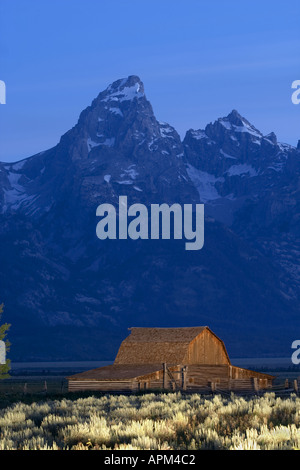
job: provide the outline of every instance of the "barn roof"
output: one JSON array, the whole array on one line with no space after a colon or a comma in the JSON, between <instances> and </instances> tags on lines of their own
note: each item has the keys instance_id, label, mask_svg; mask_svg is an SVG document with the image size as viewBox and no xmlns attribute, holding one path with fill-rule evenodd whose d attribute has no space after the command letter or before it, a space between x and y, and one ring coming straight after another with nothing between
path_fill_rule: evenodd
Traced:
<instances>
[{"instance_id":1,"label":"barn roof","mask_svg":"<svg viewBox=\"0 0 300 470\"><path fill-rule=\"evenodd\" d=\"M146 375L157 372L162 370L163 368L162 364L135 364L117 365L113 364L115 365L111 365L86 371L81 373L76 374L67 378L74 380L106 380L110 381L117 380L123 380L135 378L140 378Z\"/></svg>"},{"instance_id":2,"label":"barn roof","mask_svg":"<svg viewBox=\"0 0 300 470\"><path fill-rule=\"evenodd\" d=\"M137 328L139 327L130 328L131 334L122 342L116 358L114 364L133 364L160 363L165 362L169 364L182 364L185 360L189 344L206 329L219 340L223 347L226 355L228 357L224 343L206 326L198 327L166 328ZM228 362L230 363L229 357Z\"/></svg>"},{"instance_id":3,"label":"barn roof","mask_svg":"<svg viewBox=\"0 0 300 470\"><path fill-rule=\"evenodd\" d=\"M147 327L140 328L138 327L130 328L131 334L123 341L130 342L146 342L150 343L155 342L170 342L189 343L205 329L209 327L203 326L198 327L193 327L171 328L145 328Z\"/></svg>"}]
</instances>

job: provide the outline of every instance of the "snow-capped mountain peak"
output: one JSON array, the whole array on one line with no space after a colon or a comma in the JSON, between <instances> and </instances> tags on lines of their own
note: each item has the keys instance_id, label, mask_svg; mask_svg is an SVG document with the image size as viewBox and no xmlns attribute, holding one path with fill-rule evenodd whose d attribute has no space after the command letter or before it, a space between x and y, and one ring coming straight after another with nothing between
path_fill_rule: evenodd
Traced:
<instances>
[{"instance_id":1,"label":"snow-capped mountain peak","mask_svg":"<svg viewBox=\"0 0 300 470\"><path fill-rule=\"evenodd\" d=\"M121 79L111 84L105 91L101 93L101 97L98 97L104 102L116 101L119 102L129 101L141 98L145 96L144 90L144 86L142 82L138 76L132 75L127 78Z\"/></svg>"},{"instance_id":2,"label":"snow-capped mountain peak","mask_svg":"<svg viewBox=\"0 0 300 470\"><path fill-rule=\"evenodd\" d=\"M221 124L226 130L236 133L244 133L249 134L257 138L262 138L262 133L251 124L248 120L244 118L234 109L228 116L224 118L220 118L217 122Z\"/></svg>"}]
</instances>

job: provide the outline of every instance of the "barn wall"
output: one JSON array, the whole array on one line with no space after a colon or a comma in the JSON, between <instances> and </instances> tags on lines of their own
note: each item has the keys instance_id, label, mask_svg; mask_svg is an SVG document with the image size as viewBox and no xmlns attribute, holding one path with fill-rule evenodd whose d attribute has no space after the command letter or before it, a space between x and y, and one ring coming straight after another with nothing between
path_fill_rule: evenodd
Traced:
<instances>
[{"instance_id":1,"label":"barn wall","mask_svg":"<svg viewBox=\"0 0 300 470\"><path fill-rule=\"evenodd\" d=\"M266 389L272 387L272 378L264 374L228 365L188 365L186 381L186 390L196 390L194 391L214 388L216 390L220 389L237 391L261 389ZM112 391L137 391L151 389L162 389L166 388L170 390L180 389L182 385L182 379L181 366L169 368L170 374L167 373L164 381L164 375L162 370L132 379L108 380L69 380L68 391L95 390L107 392Z\"/></svg>"},{"instance_id":2,"label":"barn wall","mask_svg":"<svg viewBox=\"0 0 300 470\"><path fill-rule=\"evenodd\" d=\"M265 389L272 386L272 380L266 375L243 369L228 365L219 365L215 366L203 365L188 365L187 382L187 389L193 390L191 389L211 388L215 383L216 389L237 390L254 390L257 386L257 389Z\"/></svg>"},{"instance_id":3,"label":"barn wall","mask_svg":"<svg viewBox=\"0 0 300 470\"><path fill-rule=\"evenodd\" d=\"M222 342L208 330L206 329L189 344L188 349L187 355L185 359L185 364L212 364L216 365L221 364L229 364L229 360L227 356Z\"/></svg>"},{"instance_id":4,"label":"barn wall","mask_svg":"<svg viewBox=\"0 0 300 470\"><path fill-rule=\"evenodd\" d=\"M171 390L175 390L177 385L178 388L180 388L182 383L181 378L180 367L173 366L169 368L169 373L166 373L165 378L163 370L158 371L154 373L143 376L136 379L136 384L137 390L152 389L163 389L165 388Z\"/></svg>"},{"instance_id":5,"label":"barn wall","mask_svg":"<svg viewBox=\"0 0 300 470\"><path fill-rule=\"evenodd\" d=\"M231 374L232 379L239 380L247 379L251 378L255 378L257 379L259 384L266 384L266 386L268 386L272 385L272 378L265 374L254 371L233 366L231 368L232 371Z\"/></svg>"},{"instance_id":6,"label":"barn wall","mask_svg":"<svg viewBox=\"0 0 300 470\"><path fill-rule=\"evenodd\" d=\"M165 380L163 370L162 370L139 377L125 380L77 380L68 379L68 391L82 391L86 390L109 391L135 391L151 389L164 389L164 387L171 390L176 389L173 378L177 381L177 386L181 386L181 378L180 374L176 374L175 370L179 371L181 369L177 367L173 367L169 369L172 375L166 374Z\"/></svg>"},{"instance_id":7,"label":"barn wall","mask_svg":"<svg viewBox=\"0 0 300 470\"><path fill-rule=\"evenodd\" d=\"M133 381L100 381L94 380L90 381L86 380L68 380L68 392L81 391L89 390L100 391L130 391L135 389Z\"/></svg>"},{"instance_id":8,"label":"barn wall","mask_svg":"<svg viewBox=\"0 0 300 470\"><path fill-rule=\"evenodd\" d=\"M227 383L229 376L229 370L227 365L213 366L215 367L203 365L188 365L187 381L188 387L204 387L208 386L210 382L215 382L226 381Z\"/></svg>"}]
</instances>

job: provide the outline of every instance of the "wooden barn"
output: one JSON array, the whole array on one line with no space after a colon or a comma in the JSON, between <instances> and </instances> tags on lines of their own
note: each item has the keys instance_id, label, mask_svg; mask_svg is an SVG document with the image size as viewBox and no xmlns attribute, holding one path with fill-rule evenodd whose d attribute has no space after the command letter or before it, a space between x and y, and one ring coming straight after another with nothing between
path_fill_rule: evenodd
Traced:
<instances>
[{"instance_id":1,"label":"wooden barn","mask_svg":"<svg viewBox=\"0 0 300 470\"><path fill-rule=\"evenodd\" d=\"M129 336L122 342L113 365L95 369L67 377L69 391L89 390L110 391L136 391L146 389L201 390L208 389L215 390L219 389L230 390L253 390L266 389L272 387L273 376L248 370L232 365L223 342L207 327L187 327L185 328L131 328Z\"/></svg>"}]
</instances>

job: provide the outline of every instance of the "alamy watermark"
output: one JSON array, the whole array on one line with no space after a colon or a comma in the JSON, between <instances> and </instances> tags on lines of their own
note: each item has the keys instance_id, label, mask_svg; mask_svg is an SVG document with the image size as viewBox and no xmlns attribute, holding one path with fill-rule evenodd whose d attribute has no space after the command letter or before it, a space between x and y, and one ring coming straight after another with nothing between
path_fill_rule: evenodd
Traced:
<instances>
[{"instance_id":1,"label":"alamy watermark","mask_svg":"<svg viewBox=\"0 0 300 470\"><path fill-rule=\"evenodd\" d=\"M0 104L6 104L6 85L4 81L0 80Z\"/></svg>"},{"instance_id":2,"label":"alamy watermark","mask_svg":"<svg viewBox=\"0 0 300 470\"><path fill-rule=\"evenodd\" d=\"M118 217L116 208L111 204L102 204L97 207L96 215L101 218L96 228L97 237L101 240L109 239L114 240L118 239L121 240L129 239L136 240L140 239L145 240L149 239L154 240L162 239L169 240L173 237L176 240L186 239L185 250L199 250L203 248L204 244L204 204L196 204L195 209L192 204L174 204L170 206L167 204L151 204L150 214L146 205L137 203L128 207L126 196L119 196Z\"/></svg>"},{"instance_id":3,"label":"alamy watermark","mask_svg":"<svg viewBox=\"0 0 300 470\"><path fill-rule=\"evenodd\" d=\"M293 92L292 97L292 103L296 105L300 104L300 80L295 80L292 84L292 89L293 89L297 90Z\"/></svg>"},{"instance_id":4,"label":"alamy watermark","mask_svg":"<svg viewBox=\"0 0 300 470\"><path fill-rule=\"evenodd\" d=\"M0 341L0 365L2 365L6 364L6 346L4 342L2 341Z\"/></svg>"},{"instance_id":5,"label":"alamy watermark","mask_svg":"<svg viewBox=\"0 0 300 470\"><path fill-rule=\"evenodd\" d=\"M292 349L295 349L291 357L292 363L295 365L299 365L300 363L300 340L294 340L291 346Z\"/></svg>"}]
</instances>

